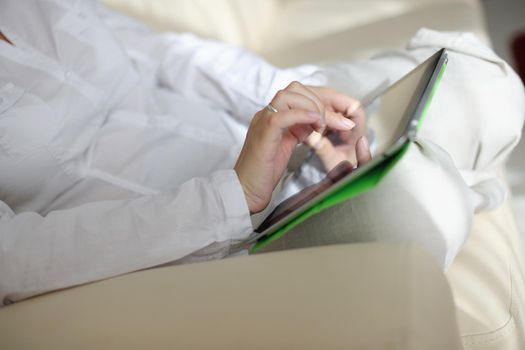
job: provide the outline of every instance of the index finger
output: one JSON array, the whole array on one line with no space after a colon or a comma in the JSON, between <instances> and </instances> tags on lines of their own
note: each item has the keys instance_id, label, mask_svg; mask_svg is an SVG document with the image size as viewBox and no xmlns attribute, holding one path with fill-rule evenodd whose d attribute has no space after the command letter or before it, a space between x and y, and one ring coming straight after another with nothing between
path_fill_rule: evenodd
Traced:
<instances>
[{"instance_id":1,"label":"index finger","mask_svg":"<svg viewBox=\"0 0 525 350\"><path fill-rule=\"evenodd\" d=\"M355 111L361 107L361 103L359 100L349 96L334 89L326 87L313 87L318 94L320 94L324 102L329 105L337 112L343 113L347 116L351 115Z\"/></svg>"}]
</instances>

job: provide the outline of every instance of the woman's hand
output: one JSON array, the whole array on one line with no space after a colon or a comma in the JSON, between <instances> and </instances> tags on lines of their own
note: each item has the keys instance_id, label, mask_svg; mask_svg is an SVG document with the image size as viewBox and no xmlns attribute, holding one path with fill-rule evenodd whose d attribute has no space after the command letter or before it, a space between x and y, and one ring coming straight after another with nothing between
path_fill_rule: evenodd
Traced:
<instances>
[{"instance_id":1,"label":"woman's hand","mask_svg":"<svg viewBox=\"0 0 525 350\"><path fill-rule=\"evenodd\" d=\"M297 82L292 82L289 86L277 93L270 104L278 111L273 112L266 108L258 112L254 117L250 125L244 145L234 168L242 185L250 212L256 213L264 209L269 203L273 191L284 172L295 146L303 141L322 126L321 114L325 112L325 121L328 128L348 133L355 125L350 119L346 118L340 113L336 113L331 106L326 106L322 99L311 89Z\"/></svg>"},{"instance_id":2,"label":"woman's hand","mask_svg":"<svg viewBox=\"0 0 525 350\"><path fill-rule=\"evenodd\" d=\"M356 126L350 130L344 130L336 131L340 144L335 145L326 137L322 137L317 133L312 133L307 139L305 143L312 147L321 160L326 170L329 171L342 161L347 160L354 166L362 165L371 159L371 154L369 148L368 141L365 136L367 131L365 115L360 101L327 87L308 87L319 96L326 107L332 113L340 115L349 118L354 122Z\"/></svg>"}]
</instances>

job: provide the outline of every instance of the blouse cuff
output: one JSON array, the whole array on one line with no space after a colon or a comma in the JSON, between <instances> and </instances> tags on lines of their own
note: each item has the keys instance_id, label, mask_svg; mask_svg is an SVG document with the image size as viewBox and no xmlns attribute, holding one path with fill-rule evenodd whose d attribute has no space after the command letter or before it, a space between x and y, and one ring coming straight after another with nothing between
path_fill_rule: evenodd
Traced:
<instances>
[{"instance_id":1,"label":"blouse cuff","mask_svg":"<svg viewBox=\"0 0 525 350\"><path fill-rule=\"evenodd\" d=\"M228 240L241 240L246 238L254 231L251 223L249 210L242 187L235 171L230 169L217 171L212 176L212 182L216 190L222 206L226 225L225 226L226 230L218 230L219 237L218 238L219 241ZM233 226L237 229L232 230Z\"/></svg>"}]
</instances>

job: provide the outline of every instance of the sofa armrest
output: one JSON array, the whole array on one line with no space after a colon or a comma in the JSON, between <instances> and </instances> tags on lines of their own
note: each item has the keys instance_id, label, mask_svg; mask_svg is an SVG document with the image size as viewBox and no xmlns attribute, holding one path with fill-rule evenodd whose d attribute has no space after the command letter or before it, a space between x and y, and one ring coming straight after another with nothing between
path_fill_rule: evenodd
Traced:
<instances>
[{"instance_id":1,"label":"sofa armrest","mask_svg":"<svg viewBox=\"0 0 525 350\"><path fill-rule=\"evenodd\" d=\"M375 243L323 247L257 255L188 265L166 267L143 271L42 296L0 309L0 349L165 349L182 348L193 349L272 348L331 349L342 348L379 349L461 349L450 289L442 272L429 257L414 245Z\"/></svg>"}]
</instances>

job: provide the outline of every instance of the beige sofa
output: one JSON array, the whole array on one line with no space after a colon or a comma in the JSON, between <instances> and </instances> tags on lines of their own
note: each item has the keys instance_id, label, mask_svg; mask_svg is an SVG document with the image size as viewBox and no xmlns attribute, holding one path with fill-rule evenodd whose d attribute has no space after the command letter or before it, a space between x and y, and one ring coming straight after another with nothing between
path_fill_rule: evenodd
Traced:
<instances>
[{"instance_id":1,"label":"beige sofa","mask_svg":"<svg viewBox=\"0 0 525 350\"><path fill-rule=\"evenodd\" d=\"M334 348L403 349L525 349L525 274L518 233L510 206L507 202L497 210L476 215L471 235L466 245L446 274L441 273L427 256L411 245L371 244L316 248L144 271L36 298L0 310L0 349L78 349L207 348ZM400 46L421 26L445 30L472 30L488 42L480 4L473 0L368 1L322 0L105 0L109 5L134 15L160 29L187 30L252 48L279 66L321 61L348 59L369 55L381 49Z\"/></svg>"}]
</instances>

